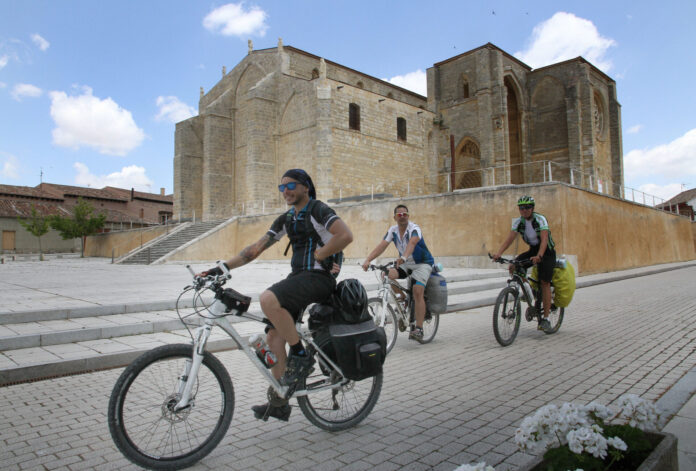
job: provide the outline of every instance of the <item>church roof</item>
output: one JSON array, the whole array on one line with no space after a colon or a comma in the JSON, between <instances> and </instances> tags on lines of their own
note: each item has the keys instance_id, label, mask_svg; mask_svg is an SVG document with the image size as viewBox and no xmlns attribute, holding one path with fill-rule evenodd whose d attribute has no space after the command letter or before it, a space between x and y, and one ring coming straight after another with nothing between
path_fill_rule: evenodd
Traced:
<instances>
[{"instance_id":1,"label":"church roof","mask_svg":"<svg viewBox=\"0 0 696 471\"><path fill-rule=\"evenodd\" d=\"M474 53L484 48L489 49L495 49L501 52L505 56L511 60L517 63L521 66L529 70L532 70L532 68L520 60L493 44L489 42L479 47L450 58L434 64L434 67L438 67L452 61L456 60L460 58Z\"/></svg>"}]
</instances>

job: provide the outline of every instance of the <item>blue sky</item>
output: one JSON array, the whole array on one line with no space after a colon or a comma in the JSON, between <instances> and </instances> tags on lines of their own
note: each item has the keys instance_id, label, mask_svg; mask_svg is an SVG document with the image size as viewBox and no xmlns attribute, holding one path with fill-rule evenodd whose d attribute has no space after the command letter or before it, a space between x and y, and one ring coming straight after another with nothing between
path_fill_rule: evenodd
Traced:
<instances>
[{"instance_id":1,"label":"blue sky","mask_svg":"<svg viewBox=\"0 0 696 471\"><path fill-rule=\"evenodd\" d=\"M696 2L598 1L567 2L469 1L268 1L235 3L174 0L66 1L0 0L0 184L35 186L42 181L100 188L107 185L157 192L163 187L169 193L173 192L174 123L196 114L200 87L207 91L219 81L223 64L230 71L247 53L247 40L252 39L255 49L275 47L280 36L284 43L425 94L425 71L432 64L491 42L534 68L581 55L615 79L622 110L625 185L665 198L696 186L696 94L691 83L696 74L695 33Z\"/></svg>"}]
</instances>

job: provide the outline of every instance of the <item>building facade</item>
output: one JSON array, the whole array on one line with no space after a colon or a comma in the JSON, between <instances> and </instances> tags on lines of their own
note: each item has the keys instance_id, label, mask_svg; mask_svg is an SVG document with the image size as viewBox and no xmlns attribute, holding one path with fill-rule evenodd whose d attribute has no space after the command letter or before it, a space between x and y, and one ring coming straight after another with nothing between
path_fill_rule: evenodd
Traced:
<instances>
[{"instance_id":1,"label":"building facade","mask_svg":"<svg viewBox=\"0 0 696 471\"><path fill-rule=\"evenodd\" d=\"M285 169L302 167L312 175L320 200L379 194L392 195L436 193L461 188L543 181L539 174L548 170L539 162L552 162L553 179L579 184L578 179L594 178L608 188L623 184L620 110L614 81L581 57L535 70L490 43L437 64L427 70L427 98L371 76L278 42L277 48L254 51L250 45L248 55L206 93L201 90L198 115L176 124L174 172L174 218L222 219L245 211L284 206L276 187Z\"/></svg>"}]
</instances>

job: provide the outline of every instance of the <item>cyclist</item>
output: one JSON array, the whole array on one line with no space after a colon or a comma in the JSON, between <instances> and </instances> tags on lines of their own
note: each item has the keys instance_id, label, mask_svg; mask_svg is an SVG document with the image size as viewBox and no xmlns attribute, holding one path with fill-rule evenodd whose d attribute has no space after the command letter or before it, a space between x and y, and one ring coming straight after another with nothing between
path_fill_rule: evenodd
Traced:
<instances>
[{"instance_id":1,"label":"cyclist","mask_svg":"<svg viewBox=\"0 0 696 471\"><path fill-rule=\"evenodd\" d=\"M336 215L335 211L316 198L316 190L310 177L303 169L290 169L284 174L278 187L290 209L275 220L264 236L224 263L230 270L249 263L287 234L293 249L291 263L292 271L287 278L269 287L259 297L261 308L267 318L267 342L271 350L277 357L277 363L272 369L273 376L283 384L294 388L300 380L310 373L313 362L301 341L294 325L309 304L324 301L333 293L336 285L335 279L330 272L334 269L334 254L340 253L352 240L353 236L347 225ZM284 421L288 420L291 410L287 398L279 398L272 386L268 392L269 400L267 404L251 407L256 417L265 420L270 416ZM217 267L200 274L204 276L221 272ZM286 356L286 343L291 346Z\"/></svg>"},{"instance_id":2,"label":"cyclist","mask_svg":"<svg viewBox=\"0 0 696 471\"><path fill-rule=\"evenodd\" d=\"M390 269L388 275L390 279L405 278L411 277L413 281L412 291L415 304L415 318L416 324L409 334L410 339L419 340L423 338L423 324L426 313L424 294L426 285L431 273L434 260L425 243L420 227L409 220L409 209L404 205L397 205L394 210L394 219L397 224L390 227L383 239L367 257L361 267L367 272L370 262L382 254L386 249L390 242L394 243L400 256L395 263L397 269Z\"/></svg>"},{"instance_id":3,"label":"cyclist","mask_svg":"<svg viewBox=\"0 0 696 471\"><path fill-rule=\"evenodd\" d=\"M498 260L515 239L518 233L522 235L523 240L530 246L529 250L517 256L515 260L529 259L538 266L538 270L541 288L543 305L543 316L538 325L538 330L546 330L552 328L548 319L551 307L551 290L550 286L556 261L555 245L551 235L547 219L541 214L534 212L535 206L535 199L531 196L526 195L519 198L517 203L520 217L513 219L511 231L497 253L493 256L493 260Z\"/></svg>"}]
</instances>

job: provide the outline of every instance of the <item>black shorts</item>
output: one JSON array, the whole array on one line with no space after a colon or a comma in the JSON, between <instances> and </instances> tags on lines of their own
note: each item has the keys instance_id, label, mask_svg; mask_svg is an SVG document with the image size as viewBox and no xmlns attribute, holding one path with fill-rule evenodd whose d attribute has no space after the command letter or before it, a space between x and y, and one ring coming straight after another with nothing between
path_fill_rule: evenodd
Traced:
<instances>
[{"instance_id":1,"label":"black shorts","mask_svg":"<svg viewBox=\"0 0 696 471\"><path fill-rule=\"evenodd\" d=\"M555 267L556 257L555 249L547 248L540 262L537 267L540 281L551 282L553 275L553 271ZM517 260L526 259L530 258L538 254L539 246L529 248L531 249L526 252L521 254L516 257Z\"/></svg>"},{"instance_id":2,"label":"black shorts","mask_svg":"<svg viewBox=\"0 0 696 471\"><path fill-rule=\"evenodd\" d=\"M327 300L335 290L336 282L334 278L327 272L323 271L301 271L292 273L285 279L275 284L268 288L277 298L281 306L288 311L297 323L304 310L309 304L322 302Z\"/></svg>"}]
</instances>

